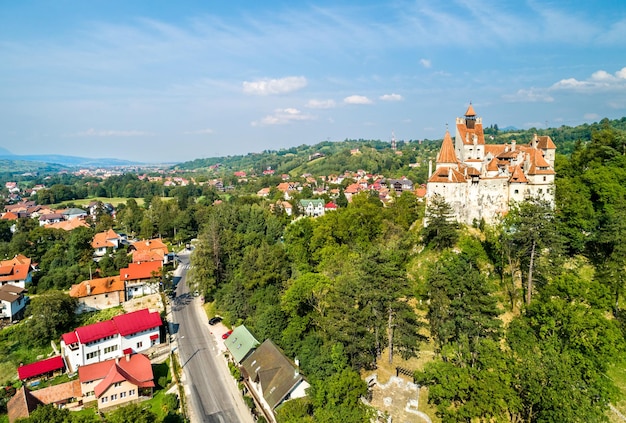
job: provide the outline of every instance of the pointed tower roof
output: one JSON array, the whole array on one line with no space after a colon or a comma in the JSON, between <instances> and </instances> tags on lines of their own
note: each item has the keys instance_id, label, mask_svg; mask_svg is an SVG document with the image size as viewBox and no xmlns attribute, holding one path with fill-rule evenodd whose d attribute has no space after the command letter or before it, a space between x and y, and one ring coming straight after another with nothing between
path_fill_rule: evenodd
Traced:
<instances>
[{"instance_id":1,"label":"pointed tower roof","mask_svg":"<svg viewBox=\"0 0 626 423\"><path fill-rule=\"evenodd\" d=\"M441 148L436 160L436 164L457 164L458 162L454 148L453 142L450 134L448 130L447 130L443 140Z\"/></svg>"},{"instance_id":2,"label":"pointed tower roof","mask_svg":"<svg viewBox=\"0 0 626 423\"><path fill-rule=\"evenodd\" d=\"M476 116L476 114L471 103L470 103L468 108L465 114L466 117L471 116Z\"/></svg>"}]
</instances>

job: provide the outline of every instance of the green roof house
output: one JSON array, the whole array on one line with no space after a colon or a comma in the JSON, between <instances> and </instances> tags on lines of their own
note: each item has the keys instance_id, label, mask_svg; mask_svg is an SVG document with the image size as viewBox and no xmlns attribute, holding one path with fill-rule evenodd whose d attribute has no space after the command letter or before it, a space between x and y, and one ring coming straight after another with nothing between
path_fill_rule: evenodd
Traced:
<instances>
[{"instance_id":1,"label":"green roof house","mask_svg":"<svg viewBox=\"0 0 626 423\"><path fill-rule=\"evenodd\" d=\"M299 202L300 209L303 214L310 217L322 216L325 212L325 205L323 199L304 199Z\"/></svg>"},{"instance_id":2,"label":"green roof house","mask_svg":"<svg viewBox=\"0 0 626 423\"><path fill-rule=\"evenodd\" d=\"M236 363L239 364L260 344L249 331L245 326L242 325L235 328L229 337L225 340L225 345Z\"/></svg>"}]
</instances>

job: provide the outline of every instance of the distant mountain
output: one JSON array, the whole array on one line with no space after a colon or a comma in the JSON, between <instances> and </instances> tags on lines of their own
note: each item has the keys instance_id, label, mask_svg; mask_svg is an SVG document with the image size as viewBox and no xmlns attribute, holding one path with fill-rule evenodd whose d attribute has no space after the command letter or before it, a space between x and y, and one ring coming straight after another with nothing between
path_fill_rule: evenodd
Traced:
<instances>
[{"instance_id":1,"label":"distant mountain","mask_svg":"<svg viewBox=\"0 0 626 423\"><path fill-rule=\"evenodd\" d=\"M75 156L55 155L57 154L47 155L16 155L4 148L0 147L0 159L33 162L38 162L73 167L102 167L123 166L139 164L143 164L144 163L112 158L87 158Z\"/></svg>"}]
</instances>

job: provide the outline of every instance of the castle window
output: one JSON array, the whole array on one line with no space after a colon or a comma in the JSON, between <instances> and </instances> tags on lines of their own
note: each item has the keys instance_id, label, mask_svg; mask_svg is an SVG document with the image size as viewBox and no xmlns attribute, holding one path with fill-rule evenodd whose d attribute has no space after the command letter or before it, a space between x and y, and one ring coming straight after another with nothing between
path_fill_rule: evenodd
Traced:
<instances>
[{"instance_id":1,"label":"castle window","mask_svg":"<svg viewBox=\"0 0 626 423\"><path fill-rule=\"evenodd\" d=\"M546 176L543 176L543 180L544 182L548 179L547 178Z\"/></svg>"},{"instance_id":2,"label":"castle window","mask_svg":"<svg viewBox=\"0 0 626 423\"><path fill-rule=\"evenodd\" d=\"M519 194L519 190L517 189L515 189L514 192L514 194Z\"/></svg>"},{"instance_id":3,"label":"castle window","mask_svg":"<svg viewBox=\"0 0 626 423\"><path fill-rule=\"evenodd\" d=\"M538 194L539 192L541 194L543 191L540 187L538 190Z\"/></svg>"}]
</instances>

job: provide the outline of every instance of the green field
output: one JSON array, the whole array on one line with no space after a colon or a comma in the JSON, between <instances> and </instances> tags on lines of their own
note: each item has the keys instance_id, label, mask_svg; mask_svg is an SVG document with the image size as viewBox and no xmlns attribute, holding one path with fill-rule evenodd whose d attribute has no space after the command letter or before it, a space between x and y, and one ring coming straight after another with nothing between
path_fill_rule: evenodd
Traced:
<instances>
[{"instance_id":1,"label":"green field","mask_svg":"<svg viewBox=\"0 0 626 423\"><path fill-rule=\"evenodd\" d=\"M105 198L107 197L95 197L91 198L66 201L58 204L50 205L50 207L55 208L62 208L67 207L68 204L73 204L80 207L87 206L90 202L95 201L100 201L104 203L109 203L116 207L117 205L121 204L125 204L129 198L121 197ZM135 200L140 207L144 204L144 198L135 198Z\"/></svg>"}]
</instances>

